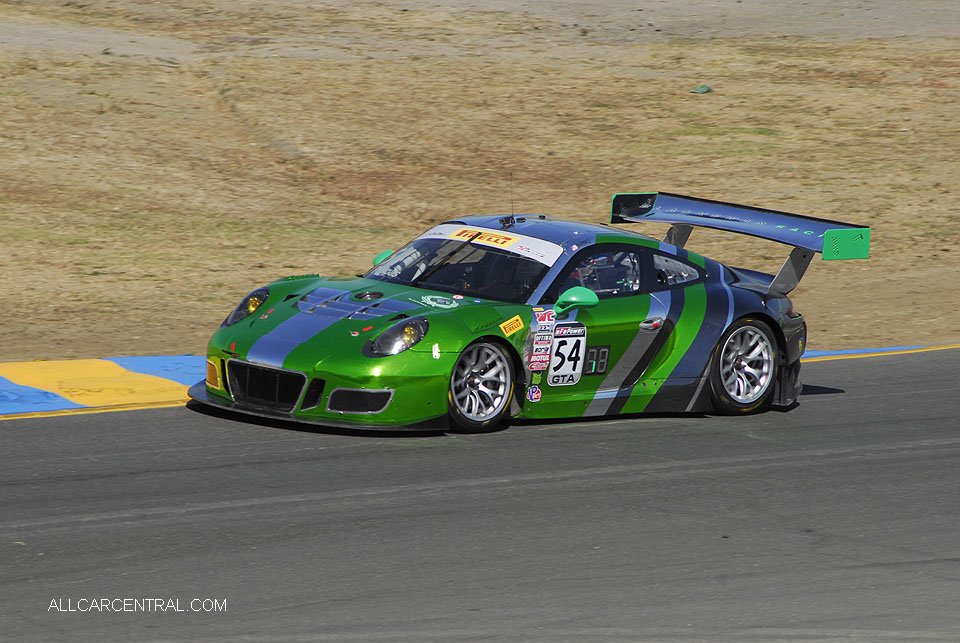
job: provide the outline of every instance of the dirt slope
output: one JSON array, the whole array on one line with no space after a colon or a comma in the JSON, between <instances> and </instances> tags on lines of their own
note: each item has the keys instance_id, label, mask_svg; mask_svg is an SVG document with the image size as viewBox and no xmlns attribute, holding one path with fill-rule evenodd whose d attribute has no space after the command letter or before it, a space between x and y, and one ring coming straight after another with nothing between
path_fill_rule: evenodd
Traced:
<instances>
[{"instance_id":1,"label":"dirt slope","mask_svg":"<svg viewBox=\"0 0 960 643\"><path fill-rule=\"evenodd\" d=\"M811 327L811 349L960 342L956 277L960 271L960 135L960 2L849 2L562 1L308 2L297 1L35 1L0 3L0 288L7 298L0 328L0 361L136 354L202 352L209 334L243 294L278 275L362 271L379 250L396 247L433 222L470 213L535 212L603 222L614 191L657 189L865 223L873 228L873 257L863 262L815 262L794 298ZM787 249L739 237L696 232L687 246L730 263L775 271ZM713 93L689 93L704 82Z\"/></svg>"}]
</instances>

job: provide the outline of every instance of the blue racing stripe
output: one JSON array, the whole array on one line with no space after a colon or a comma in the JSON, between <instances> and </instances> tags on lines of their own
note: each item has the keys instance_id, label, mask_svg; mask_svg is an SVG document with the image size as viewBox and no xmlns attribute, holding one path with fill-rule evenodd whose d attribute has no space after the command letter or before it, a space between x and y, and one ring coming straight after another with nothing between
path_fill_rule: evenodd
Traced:
<instances>
[{"instance_id":1,"label":"blue racing stripe","mask_svg":"<svg viewBox=\"0 0 960 643\"><path fill-rule=\"evenodd\" d=\"M247 354L246 359L252 362L282 368L284 360L296 347L312 338L318 333L340 320L336 318L313 315L309 313L299 312L292 317L284 321L271 331L257 340Z\"/></svg>"}]
</instances>

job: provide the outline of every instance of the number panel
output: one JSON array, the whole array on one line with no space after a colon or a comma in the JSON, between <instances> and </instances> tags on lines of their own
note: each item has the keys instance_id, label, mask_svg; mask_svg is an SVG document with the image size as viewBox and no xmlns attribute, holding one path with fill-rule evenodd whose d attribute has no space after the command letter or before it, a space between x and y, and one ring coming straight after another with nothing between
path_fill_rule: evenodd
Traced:
<instances>
[{"instance_id":1,"label":"number panel","mask_svg":"<svg viewBox=\"0 0 960 643\"><path fill-rule=\"evenodd\" d=\"M557 324L554 329L554 336L550 352L551 358L547 381L550 386L571 386L577 384L580 380L583 370L586 341L586 327L582 324Z\"/></svg>"},{"instance_id":2,"label":"number panel","mask_svg":"<svg viewBox=\"0 0 960 643\"><path fill-rule=\"evenodd\" d=\"M602 375L606 373L609 362L610 350L610 345L603 346L588 346L585 360L583 375L587 376Z\"/></svg>"}]
</instances>

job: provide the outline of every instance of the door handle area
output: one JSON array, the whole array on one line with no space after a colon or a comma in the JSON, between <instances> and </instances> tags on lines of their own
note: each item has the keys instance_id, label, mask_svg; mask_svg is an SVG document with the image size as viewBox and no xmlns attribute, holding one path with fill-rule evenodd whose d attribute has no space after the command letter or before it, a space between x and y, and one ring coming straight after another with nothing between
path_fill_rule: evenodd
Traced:
<instances>
[{"instance_id":1,"label":"door handle area","mask_svg":"<svg viewBox=\"0 0 960 643\"><path fill-rule=\"evenodd\" d=\"M641 330L652 331L657 331L661 329L663 325L663 318L659 317L652 317L654 318L649 318L640 323L639 326Z\"/></svg>"}]
</instances>

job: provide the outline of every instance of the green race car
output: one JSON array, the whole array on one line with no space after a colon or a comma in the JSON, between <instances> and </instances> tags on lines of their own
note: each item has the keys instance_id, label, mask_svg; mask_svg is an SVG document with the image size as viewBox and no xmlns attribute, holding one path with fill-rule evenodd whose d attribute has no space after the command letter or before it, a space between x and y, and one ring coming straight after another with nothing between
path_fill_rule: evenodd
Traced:
<instances>
[{"instance_id":1,"label":"green race car","mask_svg":"<svg viewBox=\"0 0 960 643\"><path fill-rule=\"evenodd\" d=\"M353 278L308 275L284 278L251 292L224 321L207 346L207 377L188 391L193 400L245 413L337 426L368 428L446 428L466 432L490 431L512 418L549 419L665 411L747 413L794 402L800 387L799 372L807 326L788 298L815 252L827 259L862 258L868 254L870 228L797 215L663 193L619 194L613 198L613 224L649 221L673 223L663 242L613 226L579 223L536 215L478 216L449 221L433 227L397 251L380 253L369 273ZM693 226L705 226L771 239L795 247L776 276L724 265L683 248Z\"/></svg>"}]
</instances>

